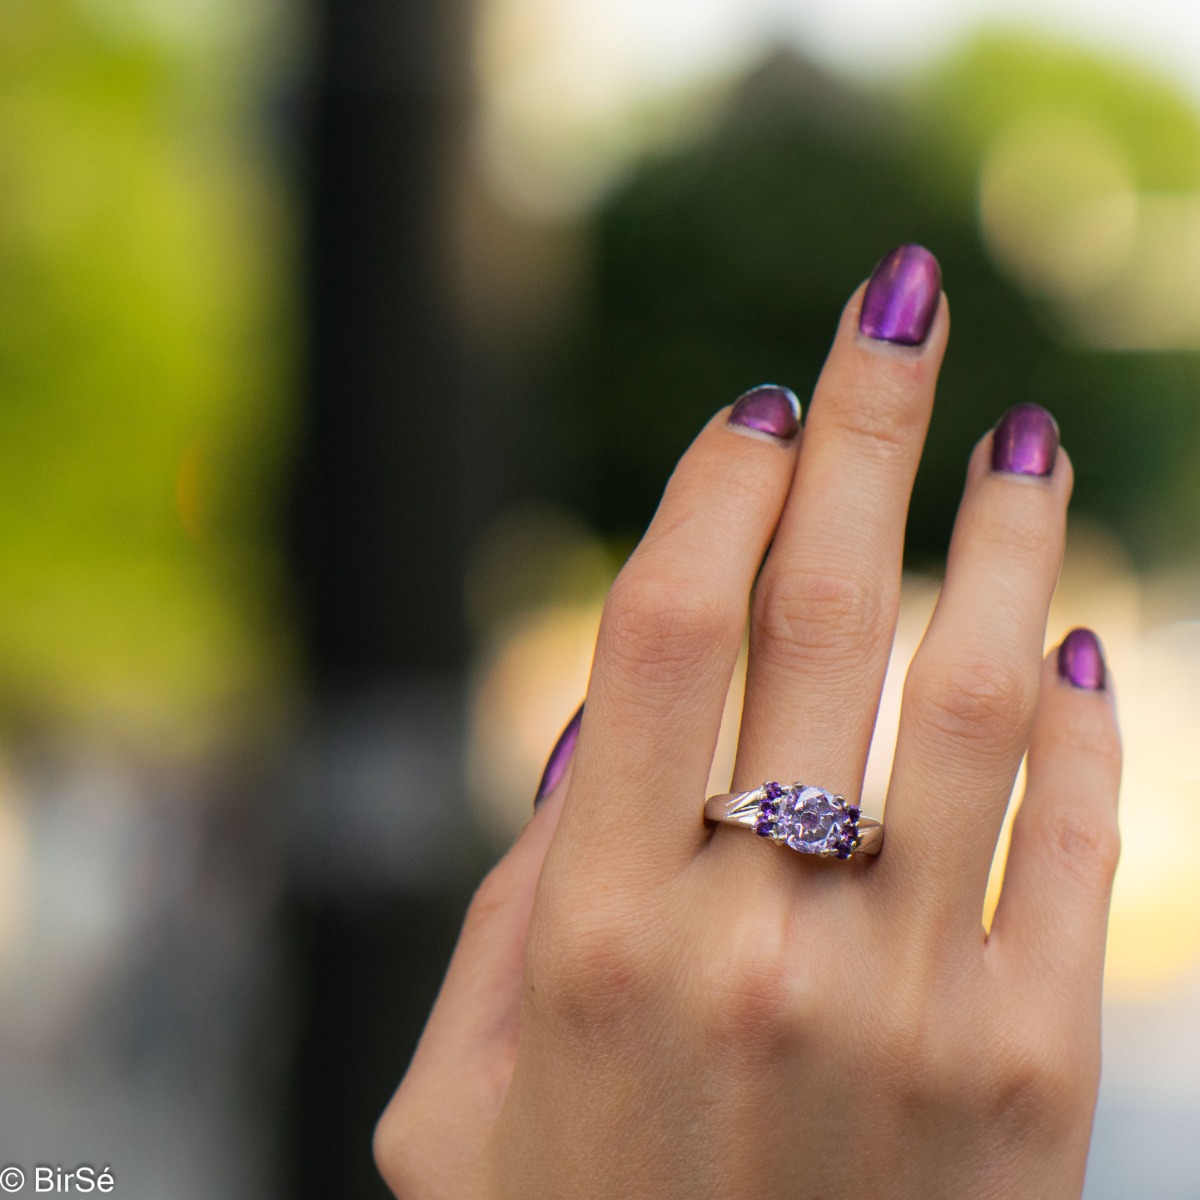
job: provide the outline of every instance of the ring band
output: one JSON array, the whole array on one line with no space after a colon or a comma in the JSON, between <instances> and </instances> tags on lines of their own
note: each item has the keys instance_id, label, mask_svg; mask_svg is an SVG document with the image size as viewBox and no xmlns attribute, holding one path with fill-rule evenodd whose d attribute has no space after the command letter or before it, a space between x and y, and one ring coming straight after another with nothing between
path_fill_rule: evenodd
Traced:
<instances>
[{"instance_id":1,"label":"ring band","mask_svg":"<svg viewBox=\"0 0 1200 1200\"><path fill-rule=\"evenodd\" d=\"M797 783L787 785L768 780L758 788L748 791L715 795L706 800L703 816L712 821L746 828L801 853L844 859L854 854L878 854L883 844L883 826L878 821L862 817L858 806L847 803L844 797L823 788Z\"/></svg>"}]
</instances>

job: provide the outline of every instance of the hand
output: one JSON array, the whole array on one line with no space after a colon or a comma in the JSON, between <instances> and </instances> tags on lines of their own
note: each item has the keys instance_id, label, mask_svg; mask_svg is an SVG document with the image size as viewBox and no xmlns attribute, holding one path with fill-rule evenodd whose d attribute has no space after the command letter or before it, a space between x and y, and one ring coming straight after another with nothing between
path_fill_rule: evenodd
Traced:
<instances>
[{"instance_id":1,"label":"hand","mask_svg":"<svg viewBox=\"0 0 1200 1200\"><path fill-rule=\"evenodd\" d=\"M1120 754L1110 688L1095 636L1078 630L1043 663L1046 615L1059 568L1072 470L1049 415L1029 405L1010 412L973 452L939 604L908 674L880 857L839 861L803 856L739 828L706 825L700 813L723 706L749 610L749 667L733 789L793 778L858 797L897 614L905 517L949 326L935 262L920 247L900 247L849 302L801 434L784 389L758 389L712 420L679 463L648 533L614 584L605 608L575 757L515 844L480 887L418 1051L375 1136L380 1170L402 1200L654 1200L1079 1197L1098 1082L1100 993L1109 894L1118 851L1115 804ZM1028 747L1028 786L1014 829L1001 899L989 934L980 927L986 876L1019 764Z\"/></svg>"}]
</instances>

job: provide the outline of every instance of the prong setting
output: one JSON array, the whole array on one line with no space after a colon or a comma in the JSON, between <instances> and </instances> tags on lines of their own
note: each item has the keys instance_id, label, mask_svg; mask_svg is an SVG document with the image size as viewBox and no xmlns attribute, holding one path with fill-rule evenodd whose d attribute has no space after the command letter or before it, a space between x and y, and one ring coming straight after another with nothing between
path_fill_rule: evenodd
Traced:
<instances>
[{"instance_id":1,"label":"prong setting","mask_svg":"<svg viewBox=\"0 0 1200 1200\"><path fill-rule=\"evenodd\" d=\"M825 789L797 782L789 785L769 781L762 786L754 827L757 834L781 843L798 852L842 859L848 858L859 846L859 807L846 802L845 798Z\"/></svg>"}]
</instances>

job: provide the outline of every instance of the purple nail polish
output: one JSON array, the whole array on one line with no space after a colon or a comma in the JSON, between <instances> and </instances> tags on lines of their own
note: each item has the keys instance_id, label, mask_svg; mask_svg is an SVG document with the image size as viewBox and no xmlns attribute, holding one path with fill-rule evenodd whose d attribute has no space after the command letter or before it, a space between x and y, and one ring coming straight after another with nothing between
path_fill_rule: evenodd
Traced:
<instances>
[{"instance_id":1,"label":"purple nail polish","mask_svg":"<svg viewBox=\"0 0 1200 1200\"><path fill-rule=\"evenodd\" d=\"M863 297L859 321L860 332L874 339L909 346L921 345L927 337L939 304L941 289L941 272L936 258L921 245L906 244L895 248L882 259L871 276Z\"/></svg>"},{"instance_id":2,"label":"purple nail polish","mask_svg":"<svg viewBox=\"0 0 1200 1200\"><path fill-rule=\"evenodd\" d=\"M1059 676L1078 688L1095 691L1103 690L1106 682L1106 668L1101 645L1098 638L1090 629L1077 628L1069 632L1059 647L1057 662Z\"/></svg>"},{"instance_id":3,"label":"purple nail polish","mask_svg":"<svg viewBox=\"0 0 1200 1200\"><path fill-rule=\"evenodd\" d=\"M765 383L741 395L734 404L727 420L729 425L738 425L769 434L782 440L790 439L799 427L801 407L796 395L785 387Z\"/></svg>"},{"instance_id":4,"label":"purple nail polish","mask_svg":"<svg viewBox=\"0 0 1200 1200\"><path fill-rule=\"evenodd\" d=\"M992 452L992 470L999 472L1044 477L1053 474L1059 442L1059 432L1055 420L1048 411L1035 404L1020 404L1006 412L993 431Z\"/></svg>"},{"instance_id":5,"label":"purple nail polish","mask_svg":"<svg viewBox=\"0 0 1200 1200\"><path fill-rule=\"evenodd\" d=\"M559 737L551 752L539 784L534 801L535 808L561 781L571 760L579 735L584 706L582 703Z\"/></svg>"}]
</instances>

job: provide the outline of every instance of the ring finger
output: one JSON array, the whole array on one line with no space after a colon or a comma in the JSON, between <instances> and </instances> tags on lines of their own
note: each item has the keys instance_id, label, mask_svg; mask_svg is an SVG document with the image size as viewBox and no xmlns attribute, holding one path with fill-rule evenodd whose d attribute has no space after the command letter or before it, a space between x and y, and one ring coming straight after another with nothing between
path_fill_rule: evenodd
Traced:
<instances>
[{"instance_id":1,"label":"ring finger","mask_svg":"<svg viewBox=\"0 0 1200 1200\"><path fill-rule=\"evenodd\" d=\"M949 326L935 258L920 246L901 246L884 258L866 285L850 300L813 398L795 480L755 594L751 622L749 666L734 788L750 788L767 778L799 779L858 796L896 619L905 521L911 489L923 445Z\"/></svg>"}]
</instances>

